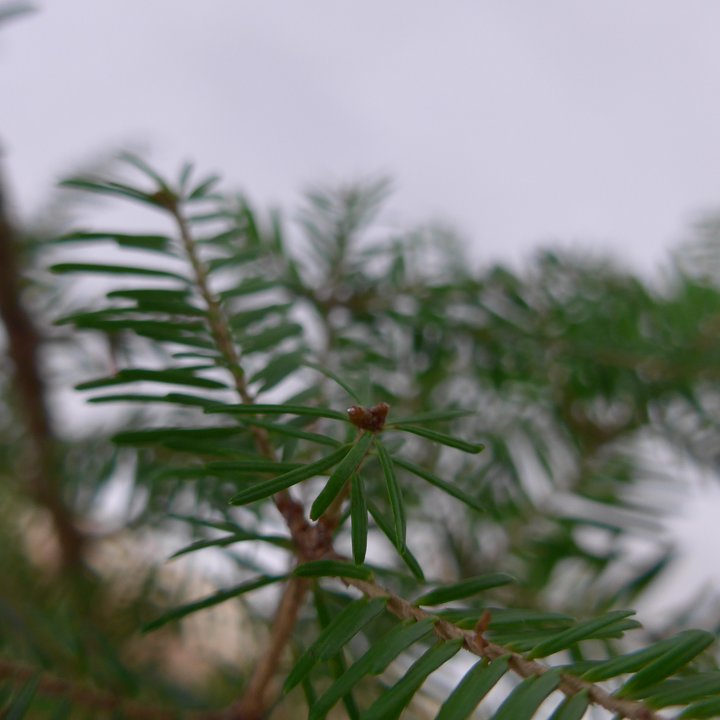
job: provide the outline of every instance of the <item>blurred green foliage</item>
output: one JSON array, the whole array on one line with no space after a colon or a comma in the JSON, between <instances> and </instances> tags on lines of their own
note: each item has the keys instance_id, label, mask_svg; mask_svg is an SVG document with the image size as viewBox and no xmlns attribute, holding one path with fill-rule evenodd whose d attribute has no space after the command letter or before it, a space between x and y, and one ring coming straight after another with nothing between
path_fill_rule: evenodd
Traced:
<instances>
[{"instance_id":1,"label":"blurred green foliage","mask_svg":"<svg viewBox=\"0 0 720 720\"><path fill-rule=\"evenodd\" d=\"M47 512L25 489L21 396L15 395L8 362L0 379L0 559L6 580L0 588L0 655L40 673L21 686L0 675L9 718L37 693L31 717L99 717L100 709L84 707L83 687L157 706L208 711L233 701L262 649L275 595L245 593L284 580L291 569L288 532L270 501L268 487L292 487L307 508L318 495L317 474L331 475L313 513L324 514L351 480L351 507L339 517L334 541L358 563L355 578L369 577L366 565L404 597L421 594L422 579L451 582L424 595L453 601L483 591L452 618L472 625L487 606L494 608L488 634L494 641L541 657L566 648L577 672L623 651L620 635L637 624L615 609L632 603L658 579L672 561L673 544L661 531L668 486L680 499L689 480L666 472L667 458L680 457L714 471L720 444L717 380L720 351L720 247L711 221L668 262L661 276L645 279L597 255L540 251L520 269L499 265L475 269L456 238L432 228L397 232L380 221L387 182L309 192L295 223L256 211L245 198L215 192L216 178L194 180L188 165L173 187L137 159L129 159L144 181L73 179L69 187L121 197L164 211L181 207L217 307L210 306L174 227L132 234L107 229L33 240L23 297L41 331L49 392L63 398L72 384L96 403L120 402L120 411L69 410L57 403L53 458L65 505L86 538L81 575L63 572ZM328 591L321 609L301 616L293 642L299 658L321 628L332 641L334 613L376 621L350 594ZM442 643L422 656L412 682L367 710L367 717L389 717L408 702L428 674L458 650ZM327 655L329 674L310 682L312 663L296 679L310 701L327 691L354 717L353 700L327 686L345 673L342 645ZM383 434L356 443L344 409L383 402L391 408ZM522 684L496 717L529 716L558 683L549 675L542 686ZM233 367L212 323L223 312L242 368ZM100 274L106 300L88 299L78 292L78 275ZM238 373L265 409L238 406L230 378ZM272 460L258 456L251 427L266 431L279 455ZM194 612L230 599L236 610L203 622ZM43 672L68 681L52 698L37 682ZM654 622L655 641L677 633L674 617ZM446 718L473 698L464 689L443 711ZM191 555L213 560L163 565L168 554ZM703 634L689 639L690 659L708 645ZM582 717L587 698L579 697L563 717ZM338 569L309 566L304 577L339 574ZM364 642L381 643L386 629L376 623ZM717 688L686 696L681 704L713 696ZM572 626L572 615L595 618L593 626ZM293 714L293 702L277 706L277 718ZM702 668L716 680L714 659L707 655ZM579 640L600 638L587 657ZM138 630L147 625L164 629L143 639ZM119 717L139 717L134 706L123 705ZM636 542L645 544L641 563L631 553ZM642 697L640 672L628 687ZM714 629L718 618L698 617L694 620ZM358 675L374 698L378 686ZM642 663L603 676L639 671Z\"/></svg>"}]
</instances>

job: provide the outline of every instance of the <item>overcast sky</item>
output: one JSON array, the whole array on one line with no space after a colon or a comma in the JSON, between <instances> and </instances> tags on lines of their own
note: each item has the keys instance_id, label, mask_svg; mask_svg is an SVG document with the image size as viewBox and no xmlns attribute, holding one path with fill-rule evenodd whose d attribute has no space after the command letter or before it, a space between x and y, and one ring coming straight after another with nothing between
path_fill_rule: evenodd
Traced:
<instances>
[{"instance_id":1,"label":"overcast sky","mask_svg":"<svg viewBox=\"0 0 720 720\"><path fill-rule=\"evenodd\" d=\"M720 4L714 0L450 0L442 3L416 0L280 0L263 2L240 0L44 0L37 0L39 12L7 25L0 36L0 134L8 174L20 209L26 213L44 197L57 178L77 164L113 147L143 144L160 167L174 171L183 159L194 158L203 169L221 171L231 188L242 188L260 203L275 202L290 210L307 184L387 173L397 181L391 216L404 226L438 218L453 223L470 242L477 260L518 259L539 243L554 241L622 253L642 266L654 265L700 213L715 209L720 199L720 42Z\"/></svg>"}]
</instances>

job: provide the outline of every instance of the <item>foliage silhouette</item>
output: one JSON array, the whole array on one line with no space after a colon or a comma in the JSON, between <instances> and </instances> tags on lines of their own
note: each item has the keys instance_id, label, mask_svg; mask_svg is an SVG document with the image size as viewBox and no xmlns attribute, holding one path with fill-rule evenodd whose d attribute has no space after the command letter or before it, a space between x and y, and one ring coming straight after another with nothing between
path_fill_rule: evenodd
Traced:
<instances>
[{"instance_id":1,"label":"foliage silhouette","mask_svg":"<svg viewBox=\"0 0 720 720\"><path fill-rule=\"evenodd\" d=\"M43 344L78 359L83 376L74 382L92 405L120 404L124 411L75 438L29 423L25 443L36 450L37 489L26 495L12 450L19 436L5 417L1 469L9 481L0 525L11 584L0 592L0 686L7 717L178 717L254 719L287 712L321 719L342 703L347 717L394 718L407 711L422 717L418 696L433 700L438 718L513 717L581 718L595 705L616 716L648 720L669 706L678 718L709 717L720 704L720 679L708 631L664 628L656 638L644 637L632 610L617 608L633 600L668 566L670 549L657 548L650 562L632 573L620 552L627 537L654 538L656 510L635 500L631 492L647 474L639 449L651 437L702 462L713 462L712 438L717 438L716 382L720 297L714 280L685 253L662 292L602 261L545 253L523 274L497 267L475 274L455 246L427 231L369 241L386 184L312 192L301 215L305 245L292 244L277 213L262 219L244 198L220 194L217 177L194 179L191 165L172 184L135 156L123 156L138 181L86 176L66 180L64 186L140 204L170 221L165 232L74 231L48 241L43 250L59 283L52 300L55 326ZM268 631L254 650L253 668L215 664L202 682L174 681L157 659L136 660L130 649L162 626L170 634L208 608L233 605ZM145 569L115 568L96 551L113 540L87 528L104 494L132 475L113 517L123 537L179 538L172 555L227 559L217 586L173 602L148 541ZM49 512L60 541L58 567L27 551L41 508ZM62 293L93 274L104 278L105 301L83 308ZM112 571L139 577L123 605L109 577ZM426 679L446 665L455 687L442 693ZM18 406L42 399L46 390L38 384L17 391ZM480 658L461 679L456 658L469 653ZM10 356L23 340L6 320ZM575 588L562 602L550 602L555 587ZM5 309L21 295L5 295ZM591 530L605 543L587 542Z\"/></svg>"}]
</instances>

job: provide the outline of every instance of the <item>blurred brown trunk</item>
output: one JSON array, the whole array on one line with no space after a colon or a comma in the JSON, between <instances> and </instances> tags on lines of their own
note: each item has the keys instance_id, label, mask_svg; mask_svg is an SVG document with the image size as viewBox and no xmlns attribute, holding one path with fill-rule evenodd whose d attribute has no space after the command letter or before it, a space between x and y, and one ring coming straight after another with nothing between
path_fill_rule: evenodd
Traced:
<instances>
[{"instance_id":1,"label":"blurred brown trunk","mask_svg":"<svg viewBox=\"0 0 720 720\"><path fill-rule=\"evenodd\" d=\"M68 571L78 571L82 565L84 540L62 498L60 475L56 464L53 433L46 403L45 385L39 366L40 351L42 340L22 302L21 293L22 286L20 265L18 257L18 239L8 216L3 183L0 177L0 316L7 334L7 353L13 367L12 388L16 395L27 433L27 449L31 464L29 494L50 513L56 530L63 568Z\"/></svg>"}]
</instances>

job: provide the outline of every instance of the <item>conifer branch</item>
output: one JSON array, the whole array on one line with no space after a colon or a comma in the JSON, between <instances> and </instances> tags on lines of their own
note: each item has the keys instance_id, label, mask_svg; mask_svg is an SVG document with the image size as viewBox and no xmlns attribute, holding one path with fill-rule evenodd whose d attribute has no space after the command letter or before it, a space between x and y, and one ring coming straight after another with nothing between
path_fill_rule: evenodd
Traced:
<instances>
[{"instance_id":1,"label":"conifer branch","mask_svg":"<svg viewBox=\"0 0 720 720\"><path fill-rule=\"evenodd\" d=\"M421 608L449 600L470 597L469 588L479 591L477 582L488 578L467 578L468 573L461 573L465 579L454 585L444 585L426 594L414 604L375 581L370 568L364 564L369 525L368 510L379 530L389 538L417 578L423 579L422 569L405 544L407 521L401 483L396 474L397 467L407 470L477 510L481 500L397 454L390 440L385 446L381 435L389 408L384 402L370 408L353 406L346 417L332 409L288 404L255 406L250 408L234 405L231 410L252 418L255 413L325 417L340 421L347 420L362 432L354 445L341 445L330 454L308 463L298 462L291 445L286 445L282 463L278 462L267 428L290 436L332 445L338 445L336 434L325 437L315 432L300 431L297 426L272 424L263 420L243 420L243 428L247 424L257 456L250 461L243 459L234 464L215 462L208 463L209 471L225 464L225 470L241 469L245 472L272 473L281 472L268 485L255 481L248 492L244 491L235 496L232 502L239 504L272 499L289 530L290 544L285 537L280 539L283 547L291 549L294 554L295 572L285 584L270 629L269 637L241 697L219 713L213 711L193 715L198 720L258 720L267 716L278 694L276 684L287 646L294 632L309 586L315 581L310 578L331 576L339 578L352 590L335 618L331 618L325 606L318 603L321 631L314 644L298 661L288 676L285 688L292 689L301 681L301 674L307 680L316 662L329 662L337 680L325 696L325 704L329 703L328 694L336 701L363 677L362 673L377 675L387 666L378 664L379 653L386 653L381 638L373 640L373 631L366 635L371 641L371 649L344 672L338 661L349 641L386 609L399 619L410 623L395 623L394 631L411 631L411 644L423 640L424 635L414 635L419 630L429 635L431 626L436 637L442 642L428 650L417 663L424 661L427 655L438 659L437 650L448 659L447 651L456 652L462 645L469 652L490 662L491 672L504 674L508 669L518 676L533 682L522 683L508 695L510 706L525 689L540 687L552 693L555 687L570 698L581 693L572 704L573 709L583 711L588 701L615 714L633 720L662 720L663 716L651 709L650 705L671 706L658 701L656 695L645 693L649 682L663 683L669 677L675 689L684 681L679 671L713 642L710 633L699 631L679 632L680 643L674 637L638 652L592 663L590 672L584 662L565 666L565 671L534 659L547 657L551 653L591 638L614 637L634 625L625 621L630 612L609 613L591 621L573 626L564 632L571 619L563 616L557 626L542 613L527 616L528 625L541 622L535 635L533 630L526 637L524 628L503 633L503 622L497 617L497 625L490 624L493 619L486 609L472 631L463 627L467 617L453 623L445 613L433 614ZM227 253L227 240L248 231L248 246L242 249L242 258L249 258L252 263L259 258L264 239L249 211L244 215L245 227L227 230L206 242L216 242L220 256L205 265L190 230L190 222L183 214L181 195L190 201L198 199L208 200L207 188L213 184L213 179L204 181L188 194L184 191L189 171L181 172L180 190L177 195L152 171L137 159L134 164L160 183L158 192L150 194L123 184L76 180L74 185L105 193L117 194L146 202L170 212L176 224L182 246L192 270L194 285L205 307L200 312L193 303L189 315L205 315L205 325L193 324L203 333L201 344L208 347L207 330L213 339L218 366L225 367L231 374L233 387L242 405L255 405L255 399L241 363L241 355L258 351L260 357L269 357L268 367L252 378L255 383L271 378L278 383L288 375L278 371L278 360L281 368L292 371L296 357L302 354L297 350L284 357L278 344L302 330L298 324L273 324L278 313L277 306L255 308L246 312L262 320L262 329L255 337L249 320L248 343L244 348L236 346L231 330L237 322L244 322L243 312L227 317L221 300L243 294L248 285L251 293L273 288L273 282L264 277L242 276L241 286L215 297L210 288L211 272L235 260ZM470 453L478 453L483 447L481 443L471 442L443 431L413 424L425 422L445 421L459 417L457 409L440 410L435 409L391 424L394 430L409 432L431 441ZM121 708L125 716L142 720L165 720L165 709L129 704L124 700L100 693L96 696L83 696L81 687L59 681L61 688L58 693L80 704L105 710ZM358 471L372 443L377 455L385 484L392 522L388 521L374 504L374 498L366 497L367 490ZM325 486L313 504L310 513L315 522L309 521L303 504L294 500L288 488L321 474L333 466ZM220 523L198 520L198 524L237 531L237 536L205 540L193 544L190 549L215 546L226 546L238 539L272 540L254 532L249 532L233 522ZM346 517L343 513L349 498L350 504L348 515L352 536L354 563L334 550L333 535ZM177 618L237 595L238 588L231 588L201 601L184 605L168 614L166 618ZM33 680L37 682L39 692L53 693L56 687L49 676L5 669L12 684ZM132 400L174 400L178 397L203 406L207 401L209 412L226 412L229 408L200 396L160 396L125 395ZM617 678L636 673L616 697L599 686L582 678L600 682L610 678ZM403 694L409 689L407 685L389 688L390 703L406 703L412 696ZM173 311L165 312L160 304L160 312L172 316L169 321L164 315L159 321L151 315L146 323L157 322L165 332L171 330ZM95 265L105 272L110 267L117 272L130 270L140 274L158 274L158 270ZM296 297L307 296L300 274L295 272L292 284ZM167 428L153 429L124 434L144 438L161 436ZM572 430L588 435L587 423L574 423L566 416L563 423ZM517 620L522 611L515 615L510 611L504 622L504 627L521 626L526 620ZM127 380L128 375L83 384L96 387ZM262 575L259 582L248 583L255 589L268 582L282 581L289 576L267 577ZM333 286L341 287L341 265L337 263L331 267L334 273ZM380 704L369 709L370 716L383 718L387 705ZM122 323L112 318L101 320L95 327L123 327ZM323 697L309 702L318 718L323 710ZM602 445L616 436L607 434L607 428L602 426L603 434L597 436ZM320 259L329 253L329 244L321 241L318 245ZM208 215L197 216L197 220L222 218L226 214L222 211ZM176 380L178 368L166 368L165 379ZM471 673L469 685L463 682L455 689L463 693L478 676ZM354 397L360 397L343 379L338 379L339 384ZM200 437L201 428L182 429L190 437ZM140 322L134 319L125 325L130 329L144 329ZM687 705L708 695L702 689L697 691ZM613 433L624 434L632 425L627 423L619 429L609 428ZM196 375L193 380L201 386L214 382ZM489 636L500 642L492 642L485 637L488 626L499 633ZM146 378L148 371L137 370L133 381ZM96 312L78 317L92 321L98 322ZM154 242L157 249L157 238L135 238L135 242ZM457 698L454 691L443 708L447 710ZM611 627L602 624L608 618L621 618ZM199 441L195 447L203 454L208 446ZM475 665L484 673L488 664L483 662ZM112 310L124 311L137 309L114 306ZM661 665L653 665L649 657L662 660ZM507 716L507 707L503 704L499 716ZM329 310L335 302L332 295L325 310ZM124 396L104 396L104 400L120 399ZM353 481L352 494L348 499L349 481ZM509 646L525 648L523 652L511 650ZM530 717L536 706L532 706L524 716ZM513 637L520 637L522 644L516 646ZM498 586L488 582L481 590ZM629 700L625 697L642 697L643 701ZM93 239L93 234L85 233L83 239ZM187 288L184 284L179 294L187 294ZM408 672L413 682L419 675ZM128 240L128 236L117 235L118 239ZM275 238L277 247L282 248L281 241ZM220 454L227 449L223 446L218 446ZM164 273L176 277L185 281L186 277ZM273 321L265 322L265 312ZM167 447L174 449L175 443L168 442ZM272 496L276 488L286 488ZM270 326L270 341L265 330ZM262 338L252 346L254 337ZM679 647L679 656L671 657ZM638 414L644 423L647 416ZM0 663L0 680L4 668ZM222 384L216 382L214 387L222 388ZM327 212L326 203L319 204ZM598 632L599 627L603 628L604 635ZM696 712L697 707L691 707L690 712ZM274 352L267 349L275 344ZM535 682L544 675L543 682ZM161 341L169 335L160 335ZM711 701L720 701L720 695ZM688 635L692 644L686 642Z\"/></svg>"},{"instance_id":2,"label":"conifer branch","mask_svg":"<svg viewBox=\"0 0 720 720\"><path fill-rule=\"evenodd\" d=\"M374 582L350 578L341 578L345 584L356 588L369 598L389 598L387 609L400 619L418 621L432 619L434 623L434 631L438 638L445 640L462 639L465 649L479 657L492 660L509 655L509 665L516 674L523 678L538 677L549 671L549 667L534 660L528 660L521 654L487 640L476 630L466 630L423 610L391 591ZM615 697L596 685L567 674L563 674L558 689L570 697L585 689L592 702L610 711L618 717L633 720L663 720L662 716L656 713L642 703Z\"/></svg>"},{"instance_id":3,"label":"conifer branch","mask_svg":"<svg viewBox=\"0 0 720 720\"><path fill-rule=\"evenodd\" d=\"M270 639L240 700L227 710L223 720L259 720L268 706L267 689L275 675L284 649L289 641L309 586L307 580L292 577L286 584L275 615ZM417 621L433 618L435 635L444 640L462 639L465 648L473 654L490 660L509 655L510 668L522 678L538 677L549 671L548 667L500 645L489 642L479 632L462 629L415 606L400 596L373 582L344 577L345 584L359 590L368 598L389 597L388 609L400 619ZM178 226L183 246L193 269L197 286L207 307L211 333L233 378L235 388L243 403L252 404L256 401L249 391L236 349L220 304L209 289L206 271L196 251L190 231L177 202L173 201L169 208ZM348 492L346 487L324 515L314 524L306 520L304 508L292 499L288 490L282 491L272 498L287 524L300 563L326 557L345 559L334 551L331 539ZM663 720L660 716L641 703L614 697L600 687L564 673L558 689L570 697L585 689L592 702L622 717L632 720ZM266 429L251 425L250 429L259 452L268 459L276 459Z\"/></svg>"}]
</instances>

